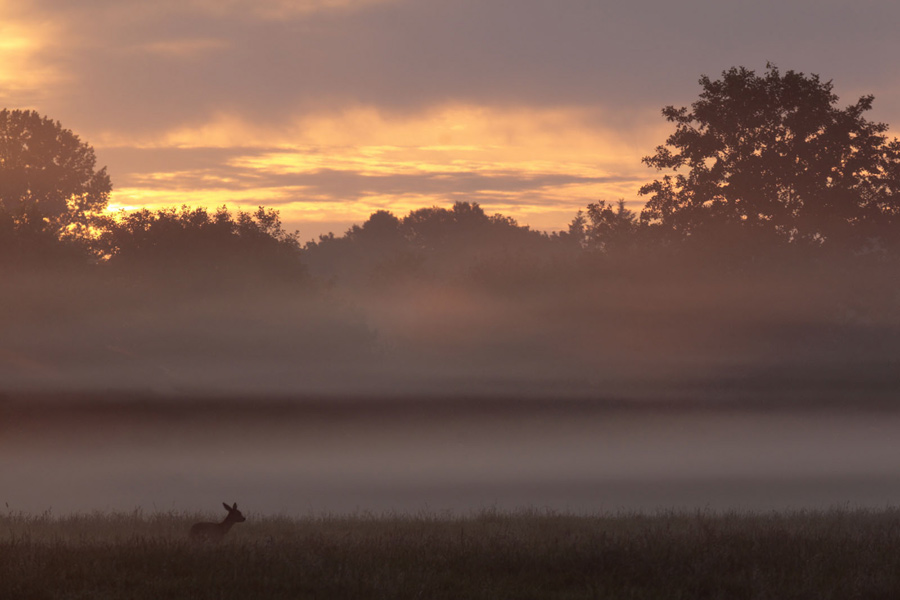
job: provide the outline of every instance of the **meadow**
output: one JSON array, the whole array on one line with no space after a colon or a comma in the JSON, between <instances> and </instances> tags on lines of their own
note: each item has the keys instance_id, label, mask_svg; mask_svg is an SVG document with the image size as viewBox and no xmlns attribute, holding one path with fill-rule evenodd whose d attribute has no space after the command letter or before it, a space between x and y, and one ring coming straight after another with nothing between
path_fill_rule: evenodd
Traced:
<instances>
[{"instance_id":1,"label":"meadow","mask_svg":"<svg viewBox=\"0 0 900 600\"><path fill-rule=\"evenodd\" d=\"M900 511L838 508L832 510L758 513L712 512L609 513L586 516L549 512L484 510L464 516L433 514L366 514L296 518L248 514L247 522L236 525L221 544L191 542L186 533L192 522L212 515L131 512L67 515L8 513L0 516L0 597L9 599L148 598L435 599L724 598L895 599L900 593Z\"/></svg>"}]
</instances>

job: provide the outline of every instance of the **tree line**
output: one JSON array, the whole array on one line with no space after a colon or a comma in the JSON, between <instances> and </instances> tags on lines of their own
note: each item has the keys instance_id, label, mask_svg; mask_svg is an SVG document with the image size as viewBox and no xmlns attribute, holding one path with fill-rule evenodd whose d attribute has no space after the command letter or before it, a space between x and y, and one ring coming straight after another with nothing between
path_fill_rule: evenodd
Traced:
<instances>
[{"instance_id":1,"label":"tree line","mask_svg":"<svg viewBox=\"0 0 900 600\"><path fill-rule=\"evenodd\" d=\"M0 262L10 264L89 257L112 266L153 268L206 264L215 271L265 269L299 276L308 261L320 274L331 269L358 277L369 268L384 271L435 267L498 256L522 260L582 252L620 257L640 252L667 255L687 249L727 250L746 259L778 249L855 254L874 252L897 254L900 232L900 140L887 138L888 125L864 118L874 99L868 95L841 109L831 81L769 65L763 75L742 67L725 70L720 79L700 78L701 96L689 107L666 106L661 113L676 129L644 162L662 175L638 191L648 200L640 212L631 211L623 202L593 202L575 216L567 230L552 234L535 231L501 215L487 215L476 203L458 202L451 208L422 208L401 218L382 210L338 237L331 234L302 246L296 234L285 232L277 211L262 208L254 212L182 207L114 215L103 214L113 187L105 168L97 169L94 149L60 124L31 111L3 110L0 114Z\"/></svg>"},{"instance_id":2,"label":"tree line","mask_svg":"<svg viewBox=\"0 0 900 600\"><path fill-rule=\"evenodd\" d=\"M306 243L285 229L277 211L179 207L106 214L112 184L90 146L60 124L32 111L0 110L0 376L4 381L45 382L49 372L79 382L94 372L106 386L111 381L190 381L205 389L241 382L248 387L294 385L309 391L333 385L388 392L441 380L446 390L501 389L505 380L523 390L588 389L655 385L667 391L702 377L778 385L805 377L818 385L829 376L854 389L896 389L900 327L900 142L887 136L888 125L867 120L871 95L841 109L830 81L769 65L761 75L744 68L729 69L719 79L701 78L701 95L690 107L662 109L675 131L643 161L659 175L639 190L646 203L638 212L621 200L590 202L562 232L541 232L470 202L414 210L403 216L380 210L340 235L328 234Z\"/></svg>"}]
</instances>

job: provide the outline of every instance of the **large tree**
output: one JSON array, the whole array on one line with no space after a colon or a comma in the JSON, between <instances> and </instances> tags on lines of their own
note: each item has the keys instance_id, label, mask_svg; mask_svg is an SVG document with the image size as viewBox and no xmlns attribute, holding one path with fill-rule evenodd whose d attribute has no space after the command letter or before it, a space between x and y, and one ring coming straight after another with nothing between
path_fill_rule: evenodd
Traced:
<instances>
[{"instance_id":1,"label":"large tree","mask_svg":"<svg viewBox=\"0 0 900 600\"><path fill-rule=\"evenodd\" d=\"M795 71L782 72L768 64L764 76L742 67L724 71L720 80L701 77L702 94L689 108L666 106L661 113L677 127L654 155L642 159L649 166L674 172L641 187L640 194L651 196L641 215L642 221L683 237L729 232L766 236L794 242L805 241L817 244L860 244L875 238L896 240L900 223L900 142L886 138L887 125L865 119L863 114L872 108L873 96L862 96L856 103L840 109L831 82Z\"/></svg>"},{"instance_id":2,"label":"large tree","mask_svg":"<svg viewBox=\"0 0 900 600\"><path fill-rule=\"evenodd\" d=\"M105 167L97 170L94 150L70 130L64 129L59 122L43 117L34 111L12 110L0 110L0 209L16 220L47 223L60 227L84 223L89 215L107 207L112 186Z\"/></svg>"}]
</instances>

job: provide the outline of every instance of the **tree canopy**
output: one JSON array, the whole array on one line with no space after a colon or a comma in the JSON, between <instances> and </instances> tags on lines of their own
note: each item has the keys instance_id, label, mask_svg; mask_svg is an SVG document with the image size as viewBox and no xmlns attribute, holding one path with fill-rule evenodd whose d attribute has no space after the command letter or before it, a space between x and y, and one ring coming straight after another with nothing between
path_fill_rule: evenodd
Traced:
<instances>
[{"instance_id":1,"label":"tree canopy","mask_svg":"<svg viewBox=\"0 0 900 600\"><path fill-rule=\"evenodd\" d=\"M700 98L688 108L665 107L661 113L677 127L655 154L642 160L655 169L676 171L641 187L639 194L651 196L641 215L642 221L683 237L741 232L794 242L804 241L816 244L858 244L873 238L896 238L900 215L900 142L886 137L887 125L867 120L863 114L872 108L873 96L864 96L845 108L838 108L832 82L791 70L781 73L775 65L768 65L763 76L740 66L723 72L719 81L702 76Z\"/></svg>"},{"instance_id":2,"label":"tree canopy","mask_svg":"<svg viewBox=\"0 0 900 600\"><path fill-rule=\"evenodd\" d=\"M60 226L84 223L88 214L106 209L112 186L105 167L97 170L94 149L69 130L63 128L59 122L43 117L34 111L12 110L0 110L0 209L19 221L48 221Z\"/></svg>"},{"instance_id":3,"label":"tree canopy","mask_svg":"<svg viewBox=\"0 0 900 600\"><path fill-rule=\"evenodd\" d=\"M567 236L577 243L580 248L604 252L619 251L626 249L632 249L639 226L636 214L626 206L623 198L614 204L603 200L588 204L585 211L579 211L569 225Z\"/></svg>"},{"instance_id":4,"label":"tree canopy","mask_svg":"<svg viewBox=\"0 0 900 600\"><path fill-rule=\"evenodd\" d=\"M414 210L401 219L384 210L376 211L364 224L351 227L343 237L323 236L316 242L309 242L304 249L304 258L314 270L323 273L340 273L351 279L389 277L388 272L398 275L449 273L467 269L476 262L538 253L545 248L549 237L526 226L521 226L513 219L500 214L488 215L478 203L457 202L450 208L431 207Z\"/></svg>"},{"instance_id":5,"label":"tree canopy","mask_svg":"<svg viewBox=\"0 0 900 600\"><path fill-rule=\"evenodd\" d=\"M105 219L101 234L97 242L111 266L142 270L150 269L173 273L188 271L205 273L207 277L216 277L227 273L259 276L269 274L288 280L300 278L306 274L299 257L300 249L296 234L285 232L277 211L260 207L254 212L239 211L234 215L223 206L212 213L204 208L191 208L184 206L179 209L170 208L153 211L145 209Z\"/></svg>"}]
</instances>

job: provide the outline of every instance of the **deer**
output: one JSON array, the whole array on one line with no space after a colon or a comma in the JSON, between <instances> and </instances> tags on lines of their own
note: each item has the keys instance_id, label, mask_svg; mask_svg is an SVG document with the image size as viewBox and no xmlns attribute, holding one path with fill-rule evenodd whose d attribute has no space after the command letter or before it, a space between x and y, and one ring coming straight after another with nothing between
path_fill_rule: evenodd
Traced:
<instances>
[{"instance_id":1,"label":"deer","mask_svg":"<svg viewBox=\"0 0 900 600\"><path fill-rule=\"evenodd\" d=\"M223 537L231 528L234 524L246 521L246 519L238 509L236 503L230 506L223 502L223 507L229 512L221 523L202 522L194 524L190 529L190 537L195 540L200 541L220 541Z\"/></svg>"}]
</instances>

